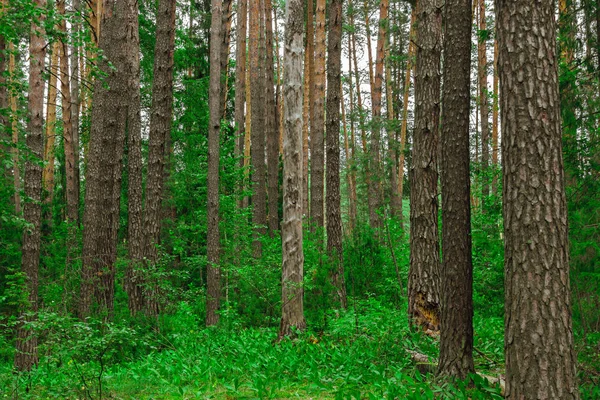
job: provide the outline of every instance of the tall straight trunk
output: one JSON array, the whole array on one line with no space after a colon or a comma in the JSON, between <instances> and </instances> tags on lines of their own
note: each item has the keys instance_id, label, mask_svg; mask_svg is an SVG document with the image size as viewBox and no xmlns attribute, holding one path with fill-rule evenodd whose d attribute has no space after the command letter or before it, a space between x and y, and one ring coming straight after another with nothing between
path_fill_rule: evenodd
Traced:
<instances>
[{"instance_id":1,"label":"tall straight trunk","mask_svg":"<svg viewBox=\"0 0 600 400\"><path fill-rule=\"evenodd\" d=\"M397 131L394 124L395 120L394 100L392 82L392 72L390 56L390 39L388 34L386 42L385 64L386 100L388 127L388 146L390 177L390 214L394 217L398 216L401 211L401 203L398 194L398 170L397 166L398 158Z\"/></svg>"},{"instance_id":2,"label":"tall straight trunk","mask_svg":"<svg viewBox=\"0 0 600 400\"><path fill-rule=\"evenodd\" d=\"M314 0L307 0L306 37L306 48L304 62L304 86L303 109L303 180L302 184L303 196L303 216L309 216L309 159L309 131L312 121L312 107L314 100L314 49L315 44L314 25L314 17L313 13L314 5Z\"/></svg>"},{"instance_id":3,"label":"tall straight trunk","mask_svg":"<svg viewBox=\"0 0 600 400\"><path fill-rule=\"evenodd\" d=\"M561 140L561 123L554 1L549 0L504 0L498 4L497 14L503 167L503 206L505 247L505 325L506 397L512 399L579 399L576 369L577 360L573 342L569 274L569 250L565 180Z\"/></svg>"},{"instance_id":4,"label":"tall straight trunk","mask_svg":"<svg viewBox=\"0 0 600 400\"><path fill-rule=\"evenodd\" d=\"M479 89L481 128L481 155L482 183L482 194L483 198L489 196L489 181L488 177L489 157L489 113L488 90L487 46L487 41L484 37L479 37L478 44L478 65ZM483 31L487 30L485 8L485 0L479 0L479 30Z\"/></svg>"},{"instance_id":5,"label":"tall straight trunk","mask_svg":"<svg viewBox=\"0 0 600 400\"><path fill-rule=\"evenodd\" d=\"M5 110L8 105L8 91L7 80L5 75L7 68L7 43L4 35L0 34L0 109ZM4 130L8 125L8 120L5 115L0 113L0 135L4 135L8 134L8 129ZM3 19L8 0L0 0L0 19ZM4 147L0 150L8 150L8 147ZM5 138L0 136L3 140Z\"/></svg>"},{"instance_id":6,"label":"tall straight trunk","mask_svg":"<svg viewBox=\"0 0 600 400\"><path fill-rule=\"evenodd\" d=\"M74 154L74 167L75 171L74 190L73 194L75 195L74 203L79 207L80 199L80 174L79 157L80 141L79 126L80 92L80 79L79 56L80 48L77 44L71 45L71 104L71 114L72 130ZM72 36L78 35L81 29L81 25L78 19L72 24L71 31ZM81 0L73 0L73 8L77 13L81 7ZM78 221L79 223L79 212L77 212Z\"/></svg>"},{"instance_id":7,"label":"tall straight trunk","mask_svg":"<svg viewBox=\"0 0 600 400\"><path fill-rule=\"evenodd\" d=\"M472 252L470 210L470 174L469 139L470 107L471 21L472 0L448 0L445 5L444 62L444 77L442 119L442 161L441 176L442 198L442 243L443 265L441 273L441 299L440 360L438 368L438 374L464 379L474 371L473 350Z\"/></svg>"},{"instance_id":8,"label":"tall straight trunk","mask_svg":"<svg viewBox=\"0 0 600 400\"><path fill-rule=\"evenodd\" d=\"M346 113L346 109L343 94L343 85L341 89L342 96L341 101L342 123L342 128L344 139L344 145L346 161L346 174L348 194L348 234L352 233L356 224L357 212L357 208L356 181L353 169L354 161L354 124L351 119L350 124L351 146L350 144ZM353 96L350 94L350 103L351 115L353 111L352 108ZM350 88L353 86L350 82Z\"/></svg>"},{"instance_id":9,"label":"tall straight trunk","mask_svg":"<svg viewBox=\"0 0 600 400\"><path fill-rule=\"evenodd\" d=\"M208 175L207 198L207 217L208 221L207 234L207 293L206 316L206 326L216 325L219 321L219 313L221 290L220 252L219 209L219 145L221 113L221 71L220 67L222 24L221 17L221 0L211 0L212 7L210 58L210 81L209 102L210 118L208 144Z\"/></svg>"},{"instance_id":10,"label":"tall straight trunk","mask_svg":"<svg viewBox=\"0 0 600 400\"><path fill-rule=\"evenodd\" d=\"M252 197L253 211L252 222L254 226L254 234L253 251L255 257L260 257L262 250L260 236L264 234L267 222L266 207L266 186L265 141L264 88L264 68L262 55L264 54L264 36L260 28L265 27L261 24L262 4L263 0L253 0L250 15L250 32L249 36L250 62L252 110L251 117L251 151L253 196Z\"/></svg>"},{"instance_id":11,"label":"tall straight trunk","mask_svg":"<svg viewBox=\"0 0 600 400\"><path fill-rule=\"evenodd\" d=\"M73 140L73 128L71 119L72 109L70 81L70 69L69 62L68 43L65 41L60 43L60 62L61 102L63 125L63 141L65 156L66 199L67 205L67 219L71 222L78 222L78 197L76 181L76 173L75 168L76 160L75 155L76 151ZM57 9L60 14L65 15L65 0L59 0L57 3ZM67 33L66 22L63 18L58 29L65 34Z\"/></svg>"},{"instance_id":12,"label":"tall straight trunk","mask_svg":"<svg viewBox=\"0 0 600 400\"><path fill-rule=\"evenodd\" d=\"M310 140L311 149L310 153L311 157L310 164L310 202L311 232L324 227L324 182L325 160L324 148L325 100L325 88L326 78L325 74L326 56L326 0L316 0L316 21L315 44L314 72L312 85L312 89L314 93L312 102Z\"/></svg>"},{"instance_id":13,"label":"tall straight trunk","mask_svg":"<svg viewBox=\"0 0 600 400\"><path fill-rule=\"evenodd\" d=\"M58 66L59 54L61 50L61 43L57 41L52 45L52 51L48 68L49 72L45 130L44 159L45 163L43 170L42 184L44 189L47 193L45 200L51 203L54 186L55 147L56 129L57 86L59 70Z\"/></svg>"},{"instance_id":14,"label":"tall straight trunk","mask_svg":"<svg viewBox=\"0 0 600 400\"><path fill-rule=\"evenodd\" d=\"M150 126L148 160L148 168L143 219L143 253L147 263L154 264L158 261L158 251L157 246L160 240L162 209L162 202L165 197L164 176L168 160L167 155L170 149L168 143L172 122L174 48L176 16L176 0L160 0L157 13L157 19L156 42L154 52L154 75L152 91L152 104L150 114ZM130 287L129 298L130 312L135 313L145 307L148 314L153 315L158 312L158 306L152 288L150 293L145 293L143 288L146 278L134 269L129 272Z\"/></svg>"},{"instance_id":15,"label":"tall straight trunk","mask_svg":"<svg viewBox=\"0 0 600 400\"><path fill-rule=\"evenodd\" d=\"M332 0L329 7L327 65L326 133L327 165L326 183L327 243L327 250L333 262L331 277L332 283L336 291L336 300L343 309L347 307L343 260L342 235L340 178L340 104L342 100L341 79L342 31L342 0Z\"/></svg>"},{"instance_id":16,"label":"tall straight trunk","mask_svg":"<svg viewBox=\"0 0 600 400\"><path fill-rule=\"evenodd\" d=\"M295 330L303 331L306 327L303 308L303 266L304 262L302 220L302 164L303 160L302 137L302 86L303 30L304 22L302 0L289 0L286 4L286 21L284 55L284 100L285 104L284 113L285 128L284 135L284 185L283 215L282 230L282 316L278 335L280 339L287 336L292 336Z\"/></svg>"},{"instance_id":17,"label":"tall straight trunk","mask_svg":"<svg viewBox=\"0 0 600 400\"><path fill-rule=\"evenodd\" d=\"M252 67L252 59L253 55L250 51L250 57L247 57L245 77L245 101L246 105L245 122L245 129L243 153L244 167L244 189L246 190L250 182L251 145L252 123L252 88L251 81L252 75L251 71ZM243 208L249 207L249 196L245 195L242 201ZM250 31L248 35L249 49L251 43L250 38L251 34ZM250 0L247 0L248 4L251 5ZM252 26L251 24L248 29L251 30Z\"/></svg>"},{"instance_id":18,"label":"tall straight trunk","mask_svg":"<svg viewBox=\"0 0 600 400\"><path fill-rule=\"evenodd\" d=\"M28 226L23 232L21 266L25 281L27 293L27 304L21 305L20 310L19 324L17 330L16 350L14 363L17 370L21 371L30 370L38 361L37 337L35 331L26 326L33 321L38 310L38 272L40 257L41 223L42 168L40 161L43 155L43 125L44 91L45 85L43 76L45 68L46 44L44 39L43 22L43 16L40 16L39 26L33 22L30 29L29 60L28 132L25 144L34 156L26 162L25 173L25 195L27 200L24 205L23 217ZM45 6L45 0L36 0L33 5L40 10Z\"/></svg>"},{"instance_id":19,"label":"tall straight trunk","mask_svg":"<svg viewBox=\"0 0 600 400\"><path fill-rule=\"evenodd\" d=\"M374 65L373 59L373 55L371 37L370 18L370 14L369 5L368 1L364 1L363 7L364 11L365 21L366 41L367 45L367 54L369 82L369 88L372 93L375 83L374 84L373 63Z\"/></svg>"},{"instance_id":20,"label":"tall straight trunk","mask_svg":"<svg viewBox=\"0 0 600 400\"><path fill-rule=\"evenodd\" d=\"M233 0L222 0L221 19L222 17L221 37L220 60L221 82L221 92L220 103L222 107L222 115L224 119L227 108L228 84L228 72L231 34L232 18L232 10Z\"/></svg>"},{"instance_id":21,"label":"tall straight trunk","mask_svg":"<svg viewBox=\"0 0 600 400\"><path fill-rule=\"evenodd\" d=\"M380 0L380 17L377 44L377 52L375 62L375 74L373 84L371 88L372 118L372 127L370 148L369 155L371 178L369 189L370 194L369 199L369 216L371 227L378 229L381 227L381 219L380 214L383 203L381 182L382 178L382 173L380 151L380 139L382 122L381 117L385 49L387 33L387 24L389 3L388 0ZM370 37L367 38L370 43Z\"/></svg>"},{"instance_id":22,"label":"tall straight trunk","mask_svg":"<svg viewBox=\"0 0 600 400\"><path fill-rule=\"evenodd\" d=\"M119 219L122 167L123 150L128 122L131 92L129 82L133 73L130 59L132 43L138 39L132 25L137 19L137 2L133 0L120 1L112 0L105 0L104 8L106 12L101 14L101 32L98 45L106 58L99 63L99 67L106 75L103 81L97 80L95 84L86 175L86 191L84 215L82 282L80 294L79 315L86 318L93 310L93 296L97 304L97 311L106 318L111 318L113 313L115 268Z\"/></svg>"},{"instance_id":23,"label":"tall straight trunk","mask_svg":"<svg viewBox=\"0 0 600 400\"><path fill-rule=\"evenodd\" d=\"M415 123L411 171L410 216L410 265L408 286L409 294L409 303L408 312L412 322L416 325L434 331L439 330L439 310L440 304L439 281L440 271L438 225L438 178L437 165L439 120L441 36L441 8L436 0L419 0L417 16L416 41L415 108Z\"/></svg>"},{"instance_id":24,"label":"tall straight trunk","mask_svg":"<svg viewBox=\"0 0 600 400\"><path fill-rule=\"evenodd\" d=\"M408 108L411 80L411 74L414 68L414 64L413 59L416 53L415 44L415 33L416 9L414 6L411 13L409 36L408 60L405 72L404 81L403 98L402 105L403 103L402 119L400 131L400 136L398 168L398 194L400 205L400 209L402 209L403 194L404 170L406 147L408 120Z\"/></svg>"},{"instance_id":25,"label":"tall straight trunk","mask_svg":"<svg viewBox=\"0 0 600 400\"><path fill-rule=\"evenodd\" d=\"M243 152L244 147L245 125L245 113L246 69L246 56L247 48L246 44L247 26L247 6L248 0L238 0L238 8L236 34L237 39L236 48L236 66L235 99L235 124L236 132L238 136L236 141L235 152L236 157L240 157L239 166L241 169L244 165Z\"/></svg>"},{"instance_id":26,"label":"tall straight trunk","mask_svg":"<svg viewBox=\"0 0 600 400\"><path fill-rule=\"evenodd\" d=\"M132 288L136 286L131 277L131 270L140 269L145 256L144 251L144 239L148 233L143 226L143 194L142 171L143 167L141 147L141 119L140 74L139 41L137 13L129 13L130 18L135 18L135 20L127 21L132 30L131 39L128 43L127 59L128 75L127 86L129 102L128 106L127 127L128 171L127 175L128 181L128 241L129 263L126 275L125 287L128 293L130 313L134 314L141 309L137 294Z\"/></svg>"},{"instance_id":27,"label":"tall straight trunk","mask_svg":"<svg viewBox=\"0 0 600 400\"><path fill-rule=\"evenodd\" d=\"M265 28L265 45L266 49L265 68L265 82L266 88L265 93L266 97L265 106L265 124L267 149L268 207L268 222L269 232L272 237L279 228L278 202L279 194L279 133L277 128L278 116L277 104L275 97L275 82L273 28L273 8L270 0L264 0Z\"/></svg>"},{"instance_id":28,"label":"tall straight trunk","mask_svg":"<svg viewBox=\"0 0 600 400\"><path fill-rule=\"evenodd\" d=\"M498 108L499 90L498 55L498 48L497 37L494 40L494 65L493 88L493 99L492 134L492 163L495 171L499 164L499 137L498 133L499 127L499 106ZM498 191L497 175L494 172L494 177L492 183L492 191L494 195L497 195Z\"/></svg>"},{"instance_id":29,"label":"tall straight trunk","mask_svg":"<svg viewBox=\"0 0 600 400\"><path fill-rule=\"evenodd\" d=\"M21 184L19 164L19 136L17 110L17 97L11 90L8 97L11 119L11 124L10 129L12 141L12 159L13 165L12 169L13 175L13 184L14 194L13 198L14 202L15 212L18 216L21 212L21 196L20 194ZM14 80L15 64L14 45L9 42L9 49L10 53L9 58L9 76L11 77L11 81Z\"/></svg>"}]
</instances>

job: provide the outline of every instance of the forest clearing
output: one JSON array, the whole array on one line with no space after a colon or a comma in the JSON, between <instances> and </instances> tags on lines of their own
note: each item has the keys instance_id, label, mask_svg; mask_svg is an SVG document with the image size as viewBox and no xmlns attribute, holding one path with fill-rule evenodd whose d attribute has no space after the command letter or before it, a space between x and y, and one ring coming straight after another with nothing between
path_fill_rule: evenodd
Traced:
<instances>
[{"instance_id":1,"label":"forest clearing","mask_svg":"<svg viewBox=\"0 0 600 400\"><path fill-rule=\"evenodd\" d=\"M0 293L0 399L527 399L600 399L600 6L596 0L77 0L0 0Z\"/></svg>"}]
</instances>

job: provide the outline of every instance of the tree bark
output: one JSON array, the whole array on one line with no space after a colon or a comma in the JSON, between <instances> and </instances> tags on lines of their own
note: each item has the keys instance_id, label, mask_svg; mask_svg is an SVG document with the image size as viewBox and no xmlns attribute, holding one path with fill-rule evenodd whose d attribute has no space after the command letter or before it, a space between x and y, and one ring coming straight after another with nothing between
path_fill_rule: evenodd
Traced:
<instances>
[{"instance_id":1,"label":"tree bark","mask_svg":"<svg viewBox=\"0 0 600 400\"><path fill-rule=\"evenodd\" d=\"M45 201L49 203L52 201L54 184L55 149L56 127L57 86L59 69L58 64L61 43L57 41L52 46L52 50L50 58L50 63L48 67L49 72L45 130L44 157L45 164L43 168L42 183L43 187L46 192L46 196Z\"/></svg>"},{"instance_id":2,"label":"tree bark","mask_svg":"<svg viewBox=\"0 0 600 400\"><path fill-rule=\"evenodd\" d=\"M66 199L67 205L67 219L73 223L78 221L78 205L79 197L76 191L78 187L76 184L76 160L75 156L76 150L74 146L73 133L73 127L71 119L72 113L72 109L70 79L70 72L68 48L69 48L66 40L59 43L60 49L61 103L63 123L63 141L65 156ZM59 0L57 3L57 9L60 14L65 15L65 0ZM67 35L66 22L63 18L58 29Z\"/></svg>"},{"instance_id":3,"label":"tree bark","mask_svg":"<svg viewBox=\"0 0 600 400\"><path fill-rule=\"evenodd\" d=\"M310 76L315 79L312 83L313 97L311 116L310 145L311 145L310 154L311 158L310 163L310 209L311 231L315 233L318 228L324 228L324 182L325 160L324 148L325 102L325 89L326 79L325 75L326 55L326 0L316 0L315 56L314 61L314 75Z\"/></svg>"},{"instance_id":4,"label":"tree bark","mask_svg":"<svg viewBox=\"0 0 600 400\"><path fill-rule=\"evenodd\" d=\"M86 176L86 191L84 217L82 281L81 286L79 311L80 317L84 318L92 312L93 300L91 295L95 297L99 313L110 320L113 310L115 269L120 203L123 149L128 121L131 91L128 84L132 72L129 58L131 54L131 42L136 42L137 34L131 24L137 21L137 2L133 0L122 1L104 0L103 9L107 11L101 14L101 32L98 45L106 58L99 63L99 68L106 74L106 78L95 82ZM108 61L115 67L110 68Z\"/></svg>"},{"instance_id":5,"label":"tree bark","mask_svg":"<svg viewBox=\"0 0 600 400\"><path fill-rule=\"evenodd\" d=\"M221 37L220 62L221 80L221 94L220 103L222 107L222 118L226 119L228 91L228 83L229 61L231 35L233 2L230 0L222 0L222 12L221 16L222 20Z\"/></svg>"},{"instance_id":6,"label":"tree bark","mask_svg":"<svg viewBox=\"0 0 600 400\"><path fill-rule=\"evenodd\" d=\"M344 144L346 160L346 174L348 193L348 220L348 234L352 233L356 225L357 213L356 179L354 171L354 124L352 118L350 121L350 133L351 139L349 140L348 135L346 111L343 95L343 85L341 91L342 95L341 102L342 122L343 126L342 127L344 138ZM350 93L350 113L353 114L353 108L352 83L349 81ZM351 77L351 63L349 63L349 74Z\"/></svg>"},{"instance_id":7,"label":"tree bark","mask_svg":"<svg viewBox=\"0 0 600 400\"><path fill-rule=\"evenodd\" d=\"M80 119L79 114L81 100L80 93L80 76L79 60L80 48L76 43L71 46L71 75L70 79L71 89L71 114L72 130L74 154L74 161L75 177L74 184L75 186L73 194L75 195L74 203L77 204L78 209L77 214L77 224L80 219L79 213L80 193L80 179L79 152L80 146L79 123ZM79 19L76 19L71 28L72 35L75 36L79 34L81 27ZM81 4L80 0L73 0L73 8L76 12L80 12Z\"/></svg>"},{"instance_id":8,"label":"tree bark","mask_svg":"<svg viewBox=\"0 0 600 400\"><path fill-rule=\"evenodd\" d=\"M492 129L492 163L495 171L499 164L499 138L498 134L499 110L498 104L499 94L499 89L498 54L498 48L497 37L494 40L494 66L493 89L493 106ZM492 191L495 196L498 192L498 185L496 173L494 171L494 175L492 183Z\"/></svg>"},{"instance_id":9,"label":"tree bark","mask_svg":"<svg viewBox=\"0 0 600 400\"><path fill-rule=\"evenodd\" d=\"M246 44L247 26L247 6L248 0L238 0L238 8L236 33L237 37L236 50L236 71L235 112L235 121L237 137L235 152L236 157L240 157L239 167L243 168L244 164L243 151L244 147L245 125L245 95L246 87L245 83L246 69L246 56L247 48Z\"/></svg>"},{"instance_id":10,"label":"tree bark","mask_svg":"<svg viewBox=\"0 0 600 400\"><path fill-rule=\"evenodd\" d=\"M313 13L314 7L314 0L307 0L306 37L306 49L304 61L304 86L303 109L303 184L303 216L310 216L309 203L309 183L308 179L309 175L309 130L312 119L311 111L314 100L314 91L313 87L314 73L314 42L315 38L314 31L314 17Z\"/></svg>"},{"instance_id":11,"label":"tree bark","mask_svg":"<svg viewBox=\"0 0 600 400\"><path fill-rule=\"evenodd\" d=\"M306 327L303 308L303 266L304 262L303 247L302 214L302 164L303 160L302 137L302 86L303 28L304 22L302 0L289 0L286 4L286 19L284 61L284 100L285 104L284 113L285 128L284 143L284 189L282 236L282 250L283 254L282 273L282 316L279 331L279 339L288 336L293 336L296 331L303 331Z\"/></svg>"},{"instance_id":12,"label":"tree bark","mask_svg":"<svg viewBox=\"0 0 600 400\"><path fill-rule=\"evenodd\" d=\"M487 46L487 41L485 36L478 38L478 66L479 88L481 129L481 160L482 182L482 205L484 204L483 200L489 195L489 181L488 177L489 161L489 113L488 90ZM486 31L485 0L479 0L479 31Z\"/></svg>"},{"instance_id":13,"label":"tree bark","mask_svg":"<svg viewBox=\"0 0 600 400\"><path fill-rule=\"evenodd\" d=\"M500 100L503 164L503 207L505 246L505 325L506 397L512 399L579 399L576 375L576 356L573 343L569 274L569 248L561 134L560 104L558 86L558 63L556 49L556 30L554 1L504 0L498 3L497 16L500 83Z\"/></svg>"},{"instance_id":14,"label":"tree bark","mask_svg":"<svg viewBox=\"0 0 600 400\"><path fill-rule=\"evenodd\" d=\"M210 88L209 97L210 119L208 145L208 168L207 209L208 229L207 238L207 293L206 316L206 326L218 325L221 291L220 250L219 215L219 146L221 111L221 86L221 72L220 67L221 45L221 16L222 8L221 0L211 0L212 10L210 60Z\"/></svg>"},{"instance_id":15,"label":"tree bark","mask_svg":"<svg viewBox=\"0 0 600 400\"><path fill-rule=\"evenodd\" d=\"M438 0L419 0L417 16L416 41L415 108L415 125L413 143L413 160L411 168L410 219L410 265L408 285L409 295L408 313L412 323L435 332L439 329L439 306L440 302L439 285L440 267L438 229L438 178L437 165L439 120L441 35L441 8Z\"/></svg>"},{"instance_id":16,"label":"tree bark","mask_svg":"<svg viewBox=\"0 0 600 400\"><path fill-rule=\"evenodd\" d=\"M18 215L21 213L21 197L20 192L21 186L19 162L19 135L17 109L17 96L11 92L8 99L11 112L11 126L10 130L12 138L12 159L13 165L12 169L13 175L13 185L14 193L13 197L15 210L15 214ZM13 81L14 80L15 62L14 47L13 43L9 43L9 49L10 53L9 60L9 75Z\"/></svg>"},{"instance_id":17,"label":"tree bark","mask_svg":"<svg viewBox=\"0 0 600 400\"><path fill-rule=\"evenodd\" d=\"M37 335L34 330L28 329L27 324L35 320L38 309L38 273L40 257L41 222L42 167L39 161L43 158L43 140L44 76L46 49L43 26L43 15L40 15L39 26L32 22L30 30L29 56L30 62L29 68L28 129L26 144L34 157L26 162L25 173L25 194L27 200L24 205L23 217L28 227L23 232L22 247L22 262L21 267L24 275L27 293L27 304L21 305L16 344L15 361L15 368L20 371L30 370L38 362ZM45 6L45 0L36 0L33 5L40 10Z\"/></svg>"},{"instance_id":18,"label":"tree bark","mask_svg":"<svg viewBox=\"0 0 600 400\"><path fill-rule=\"evenodd\" d=\"M277 128L278 114L277 105L275 97L275 83L273 29L273 8L270 0L264 0L265 28L265 45L266 49L265 70L266 77L265 82L266 88L265 93L266 97L265 108L265 122L267 151L268 205L268 222L269 232L272 238L279 227L279 217L278 213L279 205L279 133Z\"/></svg>"},{"instance_id":19,"label":"tree bark","mask_svg":"<svg viewBox=\"0 0 600 400\"><path fill-rule=\"evenodd\" d=\"M333 262L331 273L331 279L336 292L336 300L344 310L347 305L344 275L342 237L340 178L340 104L342 100L341 83L342 26L342 0L332 0L329 7L329 22L327 72L327 86L326 113L327 117L326 132L327 167L326 180L327 246L327 250Z\"/></svg>"},{"instance_id":20,"label":"tree bark","mask_svg":"<svg viewBox=\"0 0 600 400\"><path fill-rule=\"evenodd\" d=\"M253 211L252 222L254 226L254 233L253 252L256 259L262 255L262 245L259 237L264 235L267 222L266 205L266 175L265 152L265 134L264 79L264 67L261 56L264 52L264 36L261 29L265 26L261 22L262 0L253 0L250 15L250 22L249 45L250 51L251 101L252 105L251 122L251 152L253 197L252 195Z\"/></svg>"},{"instance_id":21,"label":"tree bark","mask_svg":"<svg viewBox=\"0 0 600 400\"><path fill-rule=\"evenodd\" d=\"M473 352L472 252L470 210L470 161L469 152L471 42L471 0L447 0L445 6L444 61L444 77L442 119L442 161L441 176L442 198L442 243L443 265L441 273L441 300L440 359L438 374L465 380L474 371Z\"/></svg>"}]
</instances>

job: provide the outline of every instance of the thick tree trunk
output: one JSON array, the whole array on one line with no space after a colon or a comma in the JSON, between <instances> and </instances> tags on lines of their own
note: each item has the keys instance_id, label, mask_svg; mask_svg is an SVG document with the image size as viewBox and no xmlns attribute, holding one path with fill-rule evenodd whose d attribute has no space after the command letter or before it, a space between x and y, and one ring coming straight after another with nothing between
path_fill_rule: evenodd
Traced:
<instances>
[{"instance_id":1,"label":"thick tree trunk","mask_svg":"<svg viewBox=\"0 0 600 400\"><path fill-rule=\"evenodd\" d=\"M253 194L252 198L253 210L252 222L254 226L254 237L253 248L254 256L258 258L262 253L262 248L260 236L264 234L267 222L266 205L266 175L265 152L265 135L264 78L263 59L261 55L264 54L264 36L262 31L261 16L262 5L264 0L253 0L250 15L250 22L249 45L250 50L251 101L252 105L251 122L251 151L252 173L252 184Z\"/></svg>"},{"instance_id":2,"label":"thick tree trunk","mask_svg":"<svg viewBox=\"0 0 600 400\"><path fill-rule=\"evenodd\" d=\"M28 226L24 231L22 245L22 271L24 275L27 293L27 304L21 306L17 336L15 358L15 369L22 371L29 370L38 363L37 344L37 333L24 325L33 321L38 310L38 272L40 257L41 218L42 167L39 161L43 158L43 142L44 74L44 67L46 52L46 45L42 26L38 26L32 23L30 33L29 56L30 60L29 78L28 114L29 120L26 144L34 157L26 162L25 173L25 193L27 200L24 205L23 217ZM35 0L34 6L40 9L45 6L45 0ZM33 312L33 317L27 314ZM44 22L42 18L40 25Z\"/></svg>"},{"instance_id":3,"label":"thick tree trunk","mask_svg":"<svg viewBox=\"0 0 600 400\"><path fill-rule=\"evenodd\" d=\"M435 332L439 329L439 307L440 303L439 284L440 269L438 227L438 178L437 165L439 120L441 35L441 8L438 0L419 0L417 16L416 41L417 39L415 86L415 125L413 143L413 160L411 168L410 219L410 267L408 284L409 296L408 312L412 323Z\"/></svg>"},{"instance_id":4,"label":"thick tree trunk","mask_svg":"<svg viewBox=\"0 0 600 400\"><path fill-rule=\"evenodd\" d=\"M277 127L278 118L277 105L274 92L275 84L273 29L273 11L271 0L264 0L265 28L265 44L266 48L265 69L265 82L266 88L265 93L266 97L265 106L265 122L267 151L268 205L268 222L269 232L272 237L279 228L279 217L278 213L279 203L279 133Z\"/></svg>"},{"instance_id":5,"label":"thick tree trunk","mask_svg":"<svg viewBox=\"0 0 600 400\"><path fill-rule=\"evenodd\" d=\"M72 113L71 91L70 84L70 72L68 48L69 48L67 41L60 43L60 61L61 103L63 123L63 141L65 156L66 199L67 205L67 219L74 224L78 221L78 205L79 197L77 192L76 177L76 159L75 155L77 151L74 146L73 133L73 127L71 119ZM60 14L65 15L65 0L59 0L57 3L57 9ZM60 31L67 34L66 21L62 20L59 27Z\"/></svg>"},{"instance_id":6,"label":"thick tree trunk","mask_svg":"<svg viewBox=\"0 0 600 400\"><path fill-rule=\"evenodd\" d=\"M576 356L573 343L569 278L569 251L567 217L561 139L561 123L558 84L558 63L556 51L556 30L554 1L504 0L499 5L497 13L500 83L500 100L503 158L503 206L505 245L505 322L506 396L511 399L579 399L576 375Z\"/></svg>"},{"instance_id":7,"label":"thick tree trunk","mask_svg":"<svg viewBox=\"0 0 600 400\"><path fill-rule=\"evenodd\" d=\"M46 163L43 168L42 184L46 194L45 201L49 203L52 201L54 184L55 150L56 128L57 85L59 70L58 65L61 43L57 41L53 44L50 59L50 63L48 67L49 72L47 102L45 128L44 161Z\"/></svg>"},{"instance_id":8,"label":"thick tree trunk","mask_svg":"<svg viewBox=\"0 0 600 400\"><path fill-rule=\"evenodd\" d=\"M94 293L99 312L107 318L111 318L113 309L116 250L119 219L123 149L128 120L131 91L128 85L132 72L129 58L131 53L132 41L136 43L137 33L133 33L134 28L130 26L137 17L137 2L133 0L122 1L106 0L103 9L107 11L101 14L101 34L99 38L99 49L103 51L105 58L99 65L100 69L107 74L103 81L98 80L95 84L91 121L91 127L86 176L86 193L84 215L83 254L82 277L79 312L81 317L87 317L92 310L92 297ZM108 61L115 67L109 67Z\"/></svg>"},{"instance_id":9,"label":"thick tree trunk","mask_svg":"<svg viewBox=\"0 0 600 400\"><path fill-rule=\"evenodd\" d=\"M206 326L216 325L219 321L218 311L220 306L221 288L220 253L219 210L219 145L221 113L221 78L220 62L221 50L221 0L211 0L212 9L210 62L210 85L209 100L210 116L208 146L208 168L207 209L208 228L207 239L207 293L206 316Z\"/></svg>"},{"instance_id":10,"label":"thick tree trunk","mask_svg":"<svg viewBox=\"0 0 600 400\"><path fill-rule=\"evenodd\" d=\"M304 262L303 247L302 214L302 164L303 160L302 137L302 75L303 43L303 8L301 0L289 0L286 4L286 18L284 64L284 100L285 104L284 113L285 128L284 143L284 189L282 236L282 250L283 254L282 275L282 316L279 331L279 338L294 335L295 330L303 331L306 327L303 308L303 266Z\"/></svg>"},{"instance_id":11,"label":"thick tree trunk","mask_svg":"<svg viewBox=\"0 0 600 400\"><path fill-rule=\"evenodd\" d=\"M331 274L332 283L336 291L336 300L343 309L347 307L343 260L340 182L340 104L342 100L341 81L342 26L342 0L332 0L329 7L329 22L327 73L327 92L326 109L327 119L326 128L327 172L326 176L327 250L333 262Z\"/></svg>"},{"instance_id":12,"label":"thick tree trunk","mask_svg":"<svg viewBox=\"0 0 600 400\"><path fill-rule=\"evenodd\" d=\"M313 232L320 228L324 228L324 182L325 160L324 148L325 100L325 90L326 78L325 74L326 56L326 0L316 0L316 19L314 73L311 77L315 79L312 83L313 97L311 117L310 143L311 147L310 152L310 208L311 230Z\"/></svg>"},{"instance_id":13,"label":"thick tree trunk","mask_svg":"<svg viewBox=\"0 0 600 400\"><path fill-rule=\"evenodd\" d=\"M472 252L470 210L470 174L469 139L470 105L471 25L472 0L447 0L445 5L444 62L444 80L442 118L442 161L441 176L442 198L442 243L443 265L441 273L441 322L439 374L464 379L474 371L473 352Z\"/></svg>"},{"instance_id":14,"label":"thick tree trunk","mask_svg":"<svg viewBox=\"0 0 600 400\"><path fill-rule=\"evenodd\" d=\"M488 90L487 46L487 39L480 37L478 41L478 65L479 91L481 127L481 158L482 184L482 193L483 199L489 195L489 181L488 177L489 157L489 113ZM485 11L485 0L479 0L479 30L483 31L487 30Z\"/></svg>"}]
</instances>

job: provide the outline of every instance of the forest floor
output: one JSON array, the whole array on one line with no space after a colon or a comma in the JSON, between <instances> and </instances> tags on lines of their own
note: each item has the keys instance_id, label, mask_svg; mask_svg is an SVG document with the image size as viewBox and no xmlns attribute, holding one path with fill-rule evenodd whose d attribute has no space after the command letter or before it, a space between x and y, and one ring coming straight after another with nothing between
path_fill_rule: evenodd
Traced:
<instances>
[{"instance_id":1,"label":"forest floor","mask_svg":"<svg viewBox=\"0 0 600 400\"><path fill-rule=\"evenodd\" d=\"M55 324L52 333L46 336L39 367L29 374L13 375L8 357L4 357L0 366L0 398L39 399L265 399L291 398L310 399L429 399L440 398L501 399L500 388L480 378L476 378L474 387L440 382L431 375L422 375L411 359L409 351L416 351L437 359L437 339L409 330L405 307L387 308L375 300L351 303L352 309L336 319L330 317L325 332L308 332L293 340L276 341L276 328L241 328L236 321L223 318L224 323L217 329L198 329L201 322L189 306L182 304L177 313L162 318L160 333L132 329L113 325L99 334L93 325L76 322L67 327L64 320L48 318L43 321L46 326ZM478 372L497 377L503 370L503 322L501 318L475 316L475 361ZM582 399L600 398L600 388L583 386Z\"/></svg>"}]
</instances>

